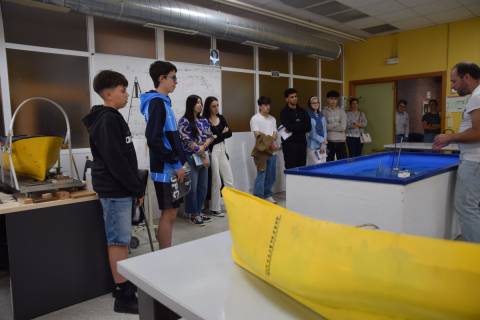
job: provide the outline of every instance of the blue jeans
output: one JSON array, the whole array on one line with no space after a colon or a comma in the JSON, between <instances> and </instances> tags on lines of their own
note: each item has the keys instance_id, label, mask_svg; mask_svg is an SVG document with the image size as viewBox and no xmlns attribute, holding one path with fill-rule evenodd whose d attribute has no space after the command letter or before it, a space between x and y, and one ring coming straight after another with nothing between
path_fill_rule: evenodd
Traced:
<instances>
[{"instance_id":1,"label":"blue jeans","mask_svg":"<svg viewBox=\"0 0 480 320\"><path fill-rule=\"evenodd\" d=\"M264 199L269 197L273 195L272 188L275 182L276 170L276 162L277 156L273 154L267 161L266 171L257 170L257 176L255 180L253 194L256 196Z\"/></svg>"},{"instance_id":2,"label":"blue jeans","mask_svg":"<svg viewBox=\"0 0 480 320\"><path fill-rule=\"evenodd\" d=\"M455 211L458 216L464 241L480 243L480 163L476 162L462 160L457 171L457 177L454 198L454 205Z\"/></svg>"},{"instance_id":3,"label":"blue jeans","mask_svg":"<svg viewBox=\"0 0 480 320\"><path fill-rule=\"evenodd\" d=\"M187 158L191 169L191 190L185 197L185 213L194 216L200 214L204 203L206 199L208 188L208 168L201 166L196 166L191 155Z\"/></svg>"},{"instance_id":4,"label":"blue jeans","mask_svg":"<svg viewBox=\"0 0 480 320\"><path fill-rule=\"evenodd\" d=\"M107 244L110 246L128 246L130 243L132 228L131 222L132 218L133 201L133 197L126 197L122 198L101 198L100 200L103 210L103 214Z\"/></svg>"}]
</instances>

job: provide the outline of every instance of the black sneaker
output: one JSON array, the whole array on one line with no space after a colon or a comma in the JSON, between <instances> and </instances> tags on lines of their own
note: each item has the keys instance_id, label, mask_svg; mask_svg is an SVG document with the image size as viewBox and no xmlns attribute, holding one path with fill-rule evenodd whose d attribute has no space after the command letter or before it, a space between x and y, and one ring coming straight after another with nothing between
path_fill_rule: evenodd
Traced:
<instances>
[{"instance_id":1,"label":"black sneaker","mask_svg":"<svg viewBox=\"0 0 480 320\"><path fill-rule=\"evenodd\" d=\"M225 213L220 211L216 211L210 210L208 214L215 217L225 217Z\"/></svg>"},{"instance_id":2,"label":"black sneaker","mask_svg":"<svg viewBox=\"0 0 480 320\"><path fill-rule=\"evenodd\" d=\"M126 295L128 296L133 295L137 293L137 287L131 282L127 280L125 283L121 284L114 284L114 287L112 291L112 297L121 297L122 295Z\"/></svg>"},{"instance_id":3,"label":"black sneaker","mask_svg":"<svg viewBox=\"0 0 480 320\"><path fill-rule=\"evenodd\" d=\"M191 215L190 220L193 224L201 226L205 226L205 222L202 216L200 215L194 215L196 216L192 216Z\"/></svg>"},{"instance_id":4,"label":"black sneaker","mask_svg":"<svg viewBox=\"0 0 480 320\"><path fill-rule=\"evenodd\" d=\"M134 294L133 296L127 297L115 298L114 307L114 311L118 313L137 314L139 314L138 307L138 300L137 298Z\"/></svg>"},{"instance_id":5,"label":"black sneaker","mask_svg":"<svg viewBox=\"0 0 480 320\"><path fill-rule=\"evenodd\" d=\"M203 218L204 223L208 223L212 221L212 218L206 215L201 214L202 220Z\"/></svg>"}]
</instances>

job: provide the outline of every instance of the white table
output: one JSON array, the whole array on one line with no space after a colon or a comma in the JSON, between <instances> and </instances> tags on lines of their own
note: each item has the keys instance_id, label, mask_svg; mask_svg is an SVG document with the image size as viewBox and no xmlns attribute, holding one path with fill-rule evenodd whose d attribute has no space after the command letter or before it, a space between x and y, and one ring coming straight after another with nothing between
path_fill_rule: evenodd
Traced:
<instances>
[{"instance_id":1,"label":"white table","mask_svg":"<svg viewBox=\"0 0 480 320\"><path fill-rule=\"evenodd\" d=\"M388 144L384 145L384 148L387 149L391 150L395 149L395 145L399 149L401 145L402 146L402 150L419 150L437 152L459 152L459 149L457 144L451 144L445 147L438 151L432 149L432 143L416 142L405 142L401 144L400 143L394 144Z\"/></svg>"},{"instance_id":2,"label":"white table","mask_svg":"<svg viewBox=\"0 0 480 320\"><path fill-rule=\"evenodd\" d=\"M140 319L178 319L180 316L189 320L225 320L268 319L282 320L299 319L319 320L323 318L275 288L234 264L231 255L231 241L229 231L208 237L119 262L119 272L136 285L139 290Z\"/></svg>"}]
</instances>

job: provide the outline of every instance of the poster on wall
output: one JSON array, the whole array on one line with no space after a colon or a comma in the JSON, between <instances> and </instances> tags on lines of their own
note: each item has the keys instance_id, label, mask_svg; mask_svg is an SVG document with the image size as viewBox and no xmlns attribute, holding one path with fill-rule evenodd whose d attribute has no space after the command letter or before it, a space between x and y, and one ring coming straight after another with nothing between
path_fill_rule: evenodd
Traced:
<instances>
[{"instance_id":1,"label":"poster on wall","mask_svg":"<svg viewBox=\"0 0 480 320\"><path fill-rule=\"evenodd\" d=\"M469 97L470 96L459 97L461 96L449 96L446 100L446 130L450 131L454 133L458 132L462 118L462 115Z\"/></svg>"}]
</instances>

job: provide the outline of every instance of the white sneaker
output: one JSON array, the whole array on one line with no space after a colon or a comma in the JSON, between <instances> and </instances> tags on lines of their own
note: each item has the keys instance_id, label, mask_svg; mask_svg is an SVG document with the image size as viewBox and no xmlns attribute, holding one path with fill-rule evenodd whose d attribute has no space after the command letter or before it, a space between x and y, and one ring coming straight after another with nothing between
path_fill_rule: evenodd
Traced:
<instances>
[{"instance_id":1,"label":"white sneaker","mask_svg":"<svg viewBox=\"0 0 480 320\"><path fill-rule=\"evenodd\" d=\"M278 202L271 196L265 199L266 200L272 203L276 204Z\"/></svg>"}]
</instances>

